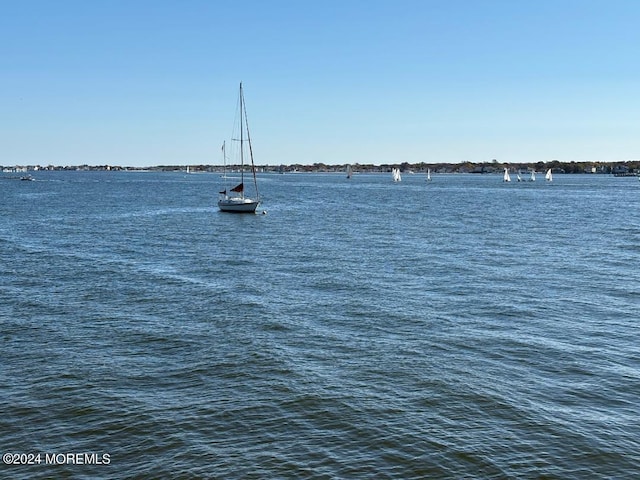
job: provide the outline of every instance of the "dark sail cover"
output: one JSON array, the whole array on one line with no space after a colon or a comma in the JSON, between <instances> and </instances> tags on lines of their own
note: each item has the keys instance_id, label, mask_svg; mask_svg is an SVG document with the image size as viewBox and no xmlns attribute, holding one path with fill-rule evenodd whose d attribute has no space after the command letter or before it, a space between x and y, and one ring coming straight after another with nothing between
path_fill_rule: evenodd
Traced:
<instances>
[{"instance_id":1,"label":"dark sail cover","mask_svg":"<svg viewBox=\"0 0 640 480\"><path fill-rule=\"evenodd\" d=\"M244 186L244 185L245 184L241 183L235 187L230 190L233 192L243 192Z\"/></svg>"}]
</instances>

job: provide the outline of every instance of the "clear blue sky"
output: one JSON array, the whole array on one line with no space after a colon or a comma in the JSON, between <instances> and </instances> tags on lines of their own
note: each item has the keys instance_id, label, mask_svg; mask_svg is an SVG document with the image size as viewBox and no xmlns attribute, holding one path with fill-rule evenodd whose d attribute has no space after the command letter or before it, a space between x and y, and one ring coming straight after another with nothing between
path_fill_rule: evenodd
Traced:
<instances>
[{"instance_id":1,"label":"clear blue sky","mask_svg":"<svg viewBox=\"0 0 640 480\"><path fill-rule=\"evenodd\" d=\"M153 166L220 163L220 144L231 134L239 81L243 82L257 164L363 163L492 161L506 162L628 160L640 158L640 0L325 0L321 1L91 0L66 1L0 0L0 165L28 164Z\"/></svg>"}]
</instances>

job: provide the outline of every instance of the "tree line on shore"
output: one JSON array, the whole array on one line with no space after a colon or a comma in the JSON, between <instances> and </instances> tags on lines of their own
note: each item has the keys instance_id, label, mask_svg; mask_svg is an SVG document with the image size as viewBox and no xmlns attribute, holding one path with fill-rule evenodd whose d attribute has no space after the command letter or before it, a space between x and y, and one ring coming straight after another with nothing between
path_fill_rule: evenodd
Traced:
<instances>
[{"instance_id":1,"label":"tree line on shore","mask_svg":"<svg viewBox=\"0 0 640 480\"><path fill-rule=\"evenodd\" d=\"M258 172L286 173L297 172L324 172L329 173L346 172L349 165L354 173L382 173L389 172L394 168L398 168L404 172L425 172L429 169L435 173L466 173L489 174L502 172L506 167L510 172L545 171L550 168L556 173L579 174L585 173L604 174L640 174L640 160L609 162L586 161L582 162L563 162L556 160L545 162L541 161L533 163L521 162L500 162L493 160L489 162L476 163L472 162L448 163L411 163L407 162L376 165L355 163L333 164L318 163L308 164L276 165L256 165ZM101 165L57 166L49 165L44 167L40 166L22 166L4 167L0 166L0 170L7 172L19 172L46 170L117 171L125 170L130 171L150 170L155 171L187 171L187 165L164 165L148 167L134 167L107 165ZM221 165L189 164L189 173L204 172L220 172L224 170ZM240 165L229 165L225 168L229 171L240 170Z\"/></svg>"}]
</instances>

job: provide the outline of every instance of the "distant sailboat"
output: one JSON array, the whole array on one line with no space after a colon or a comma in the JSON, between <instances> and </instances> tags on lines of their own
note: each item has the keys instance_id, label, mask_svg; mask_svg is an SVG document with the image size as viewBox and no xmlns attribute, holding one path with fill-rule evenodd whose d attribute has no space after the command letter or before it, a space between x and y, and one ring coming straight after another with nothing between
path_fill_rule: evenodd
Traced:
<instances>
[{"instance_id":1,"label":"distant sailboat","mask_svg":"<svg viewBox=\"0 0 640 480\"><path fill-rule=\"evenodd\" d=\"M553 180L552 175L552 170L553 169L549 168L546 173L545 176L545 180L549 182L551 182Z\"/></svg>"},{"instance_id":2,"label":"distant sailboat","mask_svg":"<svg viewBox=\"0 0 640 480\"><path fill-rule=\"evenodd\" d=\"M400 170L397 168L392 168L392 176L393 182L399 182L402 180L401 177Z\"/></svg>"},{"instance_id":3,"label":"distant sailboat","mask_svg":"<svg viewBox=\"0 0 640 480\"><path fill-rule=\"evenodd\" d=\"M352 169L351 165L348 165L347 168L347 179L351 179L352 177Z\"/></svg>"},{"instance_id":4,"label":"distant sailboat","mask_svg":"<svg viewBox=\"0 0 640 480\"><path fill-rule=\"evenodd\" d=\"M226 185L223 191L220 191L220 198L218 202L219 209L224 212L245 213L254 213L260 202L258 190L256 174L250 137L243 94L242 83L240 83L239 98L239 123L237 126L239 130L238 138L232 138L239 142L239 147L238 152L240 164L240 183L229 190ZM255 198L245 197L244 171L245 143L247 145L251 163L251 169L255 194ZM223 143L222 149L224 165L224 176L226 184L226 159L225 144Z\"/></svg>"},{"instance_id":5,"label":"distant sailboat","mask_svg":"<svg viewBox=\"0 0 640 480\"><path fill-rule=\"evenodd\" d=\"M517 182L521 182L522 180L521 175L520 177L520 173L518 173L517 176Z\"/></svg>"},{"instance_id":6,"label":"distant sailboat","mask_svg":"<svg viewBox=\"0 0 640 480\"><path fill-rule=\"evenodd\" d=\"M504 169L503 181L506 182L510 182L511 180L509 173L507 168Z\"/></svg>"},{"instance_id":7,"label":"distant sailboat","mask_svg":"<svg viewBox=\"0 0 640 480\"><path fill-rule=\"evenodd\" d=\"M536 179L535 175L535 171L533 170L532 169L529 181L534 182Z\"/></svg>"},{"instance_id":8,"label":"distant sailboat","mask_svg":"<svg viewBox=\"0 0 640 480\"><path fill-rule=\"evenodd\" d=\"M431 177L430 168L429 170L428 168L427 173L426 181L430 181L432 180Z\"/></svg>"}]
</instances>

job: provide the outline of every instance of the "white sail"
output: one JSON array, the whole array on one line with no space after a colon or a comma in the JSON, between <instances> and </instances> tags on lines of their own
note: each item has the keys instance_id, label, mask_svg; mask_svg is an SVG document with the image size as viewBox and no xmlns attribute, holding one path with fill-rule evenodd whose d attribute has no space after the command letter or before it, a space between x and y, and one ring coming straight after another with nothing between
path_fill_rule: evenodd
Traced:
<instances>
[{"instance_id":1,"label":"white sail","mask_svg":"<svg viewBox=\"0 0 640 480\"><path fill-rule=\"evenodd\" d=\"M549 168L546 173L545 176L545 180L551 182L552 180L552 172L551 168Z\"/></svg>"},{"instance_id":2,"label":"white sail","mask_svg":"<svg viewBox=\"0 0 640 480\"><path fill-rule=\"evenodd\" d=\"M427 172L427 181L431 181L431 176L430 169L428 169Z\"/></svg>"},{"instance_id":3,"label":"white sail","mask_svg":"<svg viewBox=\"0 0 640 480\"><path fill-rule=\"evenodd\" d=\"M509 182L511 181L509 173L507 168L504 169L503 181L505 182Z\"/></svg>"},{"instance_id":4,"label":"white sail","mask_svg":"<svg viewBox=\"0 0 640 480\"><path fill-rule=\"evenodd\" d=\"M528 181L532 181L532 182L536 180L535 173L535 171L533 170L531 171L530 180Z\"/></svg>"},{"instance_id":5,"label":"white sail","mask_svg":"<svg viewBox=\"0 0 640 480\"><path fill-rule=\"evenodd\" d=\"M392 178L394 182L399 182L401 181L401 177L400 170L397 168L392 168Z\"/></svg>"},{"instance_id":6,"label":"white sail","mask_svg":"<svg viewBox=\"0 0 640 480\"><path fill-rule=\"evenodd\" d=\"M351 179L352 175L352 169L351 165L348 165L347 168L347 179Z\"/></svg>"}]
</instances>

